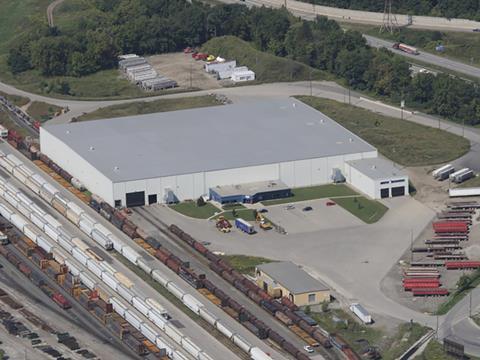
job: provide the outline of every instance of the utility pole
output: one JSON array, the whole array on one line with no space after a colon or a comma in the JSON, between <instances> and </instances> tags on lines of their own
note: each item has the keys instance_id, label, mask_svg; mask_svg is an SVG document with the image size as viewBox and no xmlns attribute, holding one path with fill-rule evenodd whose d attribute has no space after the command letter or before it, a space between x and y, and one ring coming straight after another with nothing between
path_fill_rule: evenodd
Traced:
<instances>
[{"instance_id":1,"label":"utility pole","mask_svg":"<svg viewBox=\"0 0 480 360\"><path fill-rule=\"evenodd\" d=\"M474 289L473 288L470 292L469 297L469 316L471 319L472 315L472 294Z\"/></svg>"},{"instance_id":2,"label":"utility pole","mask_svg":"<svg viewBox=\"0 0 480 360\"><path fill-rule=\"evenodd\" d=\"M312 97L313 90L312 89L312 71L311 69L309 75L310 85L310 97Z\"/></svg>"},{"instance_id":3,"label":"utility pole","mask_svg":"<svg viewBox=\"0 0 480 360\"><path fill-rule=\"evenodd\" d=\"M190 65L190 72L189 77L190 89L192 89L192 70L193 72L192 67L193 66L191 62Z\"/></svg>"},{"instance_id":4,"label":"utility pole","mask_svg":"<svg viewBox=\"0 0 480 360\"><path fill-rule=\"evenodd\" d=\"M465 137L464 132L465 134L465 120L463 117L462 124L462 137Z\"/></svg>"},{"instance_id":5,"label":"utility pole","mask_svg":"<svg viewBox=\"0 0 480 360\"><path fill-rule=\"evenodd\" d=\"M405 102L402 98L401 103L401 119L402 121L404 117L403 114L405 103Z\"/></svg>"},{"instance_id":6,"label":"utility pole","mask_svg":"<svg viewBox=\"0 0 480 360\"><path fill-rule=\"evenodd\" d=\"M436 319L436 338L438 341L438 337L439 323L439 317L437 314Z\"/></svg>"},{"instance_id":7,"label":"utility pole","mask_svg":"<svg viewBox=\"0 0 480 360\"><path fill-rule=\"evenodd\" d=\"M348 102L350 106L351 104L351 91L349 86L348 91Z\"/></svg>"},{"instance_id":8,"label":"utility pole","mask_svg":"<svg viewBox=\"0 0 480 360\"><path fill-rule=\"evenodd\" d=\"M411 229L411 243L410 250L411 254L410 265L413 261L413 229Z\"/></svg>"}]
</instances>

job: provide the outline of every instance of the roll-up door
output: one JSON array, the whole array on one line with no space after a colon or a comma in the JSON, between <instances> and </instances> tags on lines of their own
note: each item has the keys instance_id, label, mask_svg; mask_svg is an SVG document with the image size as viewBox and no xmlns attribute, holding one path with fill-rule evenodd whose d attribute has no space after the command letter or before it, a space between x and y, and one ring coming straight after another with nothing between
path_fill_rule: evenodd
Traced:
<instances>
[{"instance_id":1,"label":"roll-up door","mask_svg":"<svg viewBox=\"0 0 480 360\"><path fill-rule=\"evenodd\" d=\"M394 187L391 189L392 193L392 197L403 196L405 195L405 187L403 186L399 187Z\"/></svg>"},{"instance_id":2,"label":"roll-up door","mask_svg":"<svg viewBox=\"0 0 480 360\"><path fill-rule=\"evenodd\" d=\"M384 188L386 189L381 189L381 198L388 198L390 196L389 193L389 188Z\"/></svg>"},{"instance_id":3,"label":"roll-up door","mask_svg":"<svg viewBox=\"0 0 480 360\"><path fill-rule=\"evenodd\" d=\"M126 205L127 207L144 206L145 204L145 194L146 193L143 191L138 192L126 193Z\"/></svg>"}]
</instances>

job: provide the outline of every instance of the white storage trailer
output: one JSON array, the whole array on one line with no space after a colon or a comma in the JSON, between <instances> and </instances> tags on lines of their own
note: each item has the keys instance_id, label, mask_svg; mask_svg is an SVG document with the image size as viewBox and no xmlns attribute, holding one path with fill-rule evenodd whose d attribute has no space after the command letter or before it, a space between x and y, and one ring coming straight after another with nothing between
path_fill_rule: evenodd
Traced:
<instances>
[{"instance_id":1,"label":"white storage trailer","mask_svg":"<svg viewBox=\"0 0 480 360\"><path fill-rule=\"evenodd\" d=\"M474 177L474 172L468 168L464 168L460 170L451 174L450 176L450 180L455 183L461 183L473 177Z\"/></svg>"},{"instance_id":2,"label":"white storage trailer","mask_svg":"<svg viewBox=\"0 0 480 360\"><path fill-rule=\"evenodd\" d=\"M459 197L476 196L480 196L480 187L476 187L472 188L461 188L449 189L449 197Z\"/></svg>"},{"instance_id":3,"label":"white storage trailer","mask_svg":"<svg viewBox=\"0 0 480 360\"><path fill-rule=\"evenodd\" d=\"M449 177L450 173L451 174L456 171L455 170L454 168L451 164L447 164L433 171L432 174L433 178L439 180L444 180Z\"/></svg>"},{"instance_id":4,"label":"white storage trailer","mask_svg":"<svg viewBox=\"0 0 480 360\"><path fill-rule=\"evenodd\" d=\"M350 309L363 323L368 324L372 323L372 317L364 307L358 303L353 303L350 305Z\"/></svg>"}]
</instances>

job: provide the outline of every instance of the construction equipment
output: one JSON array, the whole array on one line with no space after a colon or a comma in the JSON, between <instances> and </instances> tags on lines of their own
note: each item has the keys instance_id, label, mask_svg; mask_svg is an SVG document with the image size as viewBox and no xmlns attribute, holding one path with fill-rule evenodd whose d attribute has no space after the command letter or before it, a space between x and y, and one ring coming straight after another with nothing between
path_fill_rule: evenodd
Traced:
<instances>
[{"instance_id":1,"label":"construction equipment","mask_svg":"<svg viewBox=\"0 0 480 360\"><path fill-rule=\"evenodd\" d=\"M224 216L219 216L216 222L216 228L220 231L224 233L229 233L231 230L232 225L231 224Z\"/></svg>"},{"instance_id":2,"label":"construction equipment","mask_svg":"<svg viewBox=\"0 0 480 360\"><path fill-rule=\"evenodd\" d=\"M257 212L256 217L256 222L258 223L260 228L264 230L271 230L272 228L272 224L266 220L264 216L261 213Z\"/></svg>"}]
</instances>

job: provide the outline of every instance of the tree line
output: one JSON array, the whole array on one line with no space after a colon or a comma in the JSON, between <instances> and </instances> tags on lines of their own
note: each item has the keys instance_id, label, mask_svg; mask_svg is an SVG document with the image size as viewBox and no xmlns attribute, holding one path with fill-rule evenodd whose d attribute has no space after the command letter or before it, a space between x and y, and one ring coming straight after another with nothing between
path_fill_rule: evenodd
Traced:
<instances>
[{"instance_id":1,"label":"tree line","mask_svg":"<svg viewBox=\"0 0 480 360\"><path fill-rule=\"evenodd\" d=\"M395 0L392 5L392 10L397 13L412 15L421 15L442 17L451 18L462 18L476 20L480 20L480 2L477 0L463 0L459 1L445 0ZM356 10L380 12L384 12L384 1L372 0L301 0L303 1L320 5Z\"/></svg>"},{"instance_id":2,"label":"tree line","mask_svg":"<svg viewBox=\"0 0 480 360\"><path fill-rule=\"evenodd\" d=\"M405 99L408 105L458 121L473 125L480 123L480 91L477 85L443 74L422 74L412 77L407 62L385 49L379 50L369 47L360 33L355 31L345 31L334 21L319 16L315 21L304 21L294 17L285 9L251 8L238 4L209 6L199 2L189 3L183 0L88 0L92 6L87 15L82 17L76 28L67 32L41 24L13 44L10 49L8 63L13 74L35 68L45 76L82 76L115 67L117 63L117 56L122 53L152 54L178 51L187 46L201 45L214 36L233 35L252 43L260 50L284 57L288 57L343 78L351 88L370 92L396 102Z\"/></svg>"}]
</instances>

